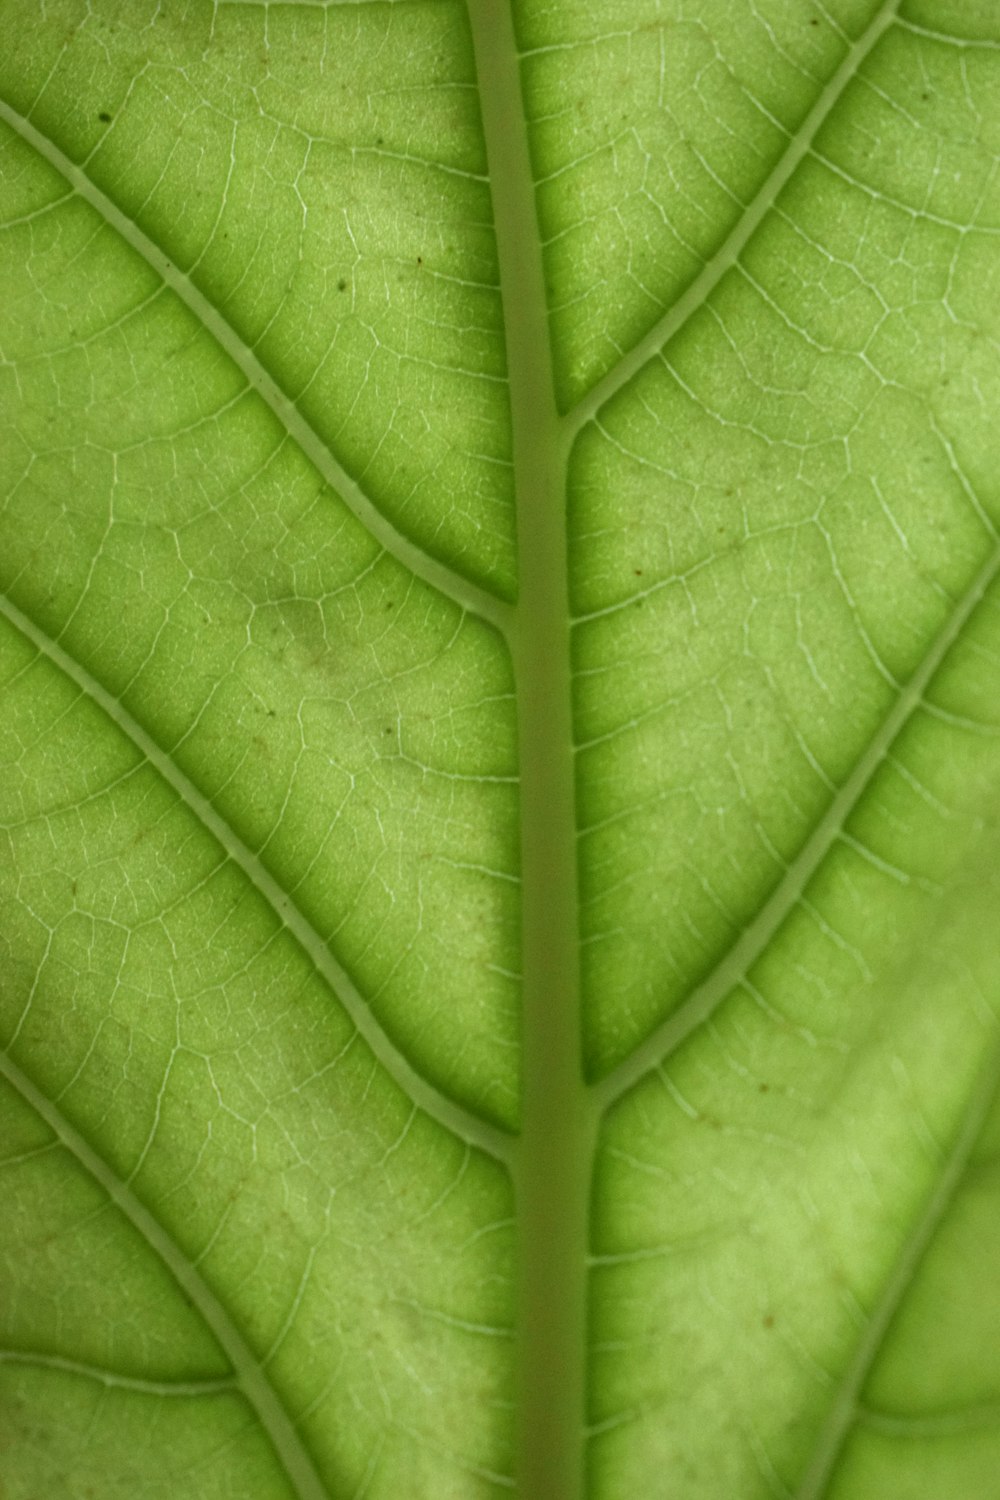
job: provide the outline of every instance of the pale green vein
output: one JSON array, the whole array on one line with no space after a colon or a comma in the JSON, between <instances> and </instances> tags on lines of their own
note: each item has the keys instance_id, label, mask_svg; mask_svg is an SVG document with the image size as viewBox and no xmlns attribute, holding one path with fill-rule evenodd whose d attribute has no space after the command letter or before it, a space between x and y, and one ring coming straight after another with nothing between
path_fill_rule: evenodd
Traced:
<instances>
[{"instance_id":1,"label":"pale green vein","mask_svg":"<svg viewBox=\"0 0 1000 1500\"><path fill-rule=\"evenodd\" d=\"M0 1052L0 1073L9 1081L133 1225L170 1272L215 1337L230 1362L240 1389L254 1410L300 1500L330 1500L329 1494L277 1391L223 1303L194 1266L174 1238L67 1118L6 1055Z\"/></svg>"},{"instance_id":2,"label":"pale green vein","mask_svg":"<svg viewBox=\"0 0 1000 1500\"><path fill-rule=\"evenodd\" d=\"M214 0L218 7L231 6L241 8L256 7L264 10L282 6L291 8L310 7L317 9L325 9L335 6L358 9L366 7L384 6L387 0Z\"/></svg>"},{"instance_id":3,"label":"pale green vein","mask_svg":"<svg viewBox=\"0 0 1000 1500\"><path fill-rule=\"evenodd\" d=\"M986 1428L1000 1429L1000 1402L986 1402L937 1412L894 1415L876 1410L862 1402L857 1405L855 1419L858 1425L892 1437L913 1438L928 1437L933 1438L977 1431Z\"/></svg>"},{"instance_id":4,"label":"pale green vein","mask_svg":"<svg viewBox=\"0 0 1000 1500\"><path fill-rule=\"evenodd\" d=\"M231 324L181 269L49 138L1 99L0 118L62 175L71 187L162 279L242 373L248 385L262 399L327 484L341 498L373 538L414 575L506 634L510 626L511 607L423 550L396 527L376 507L355 478L338 461L331 450Z\"/></svg>"},{"instance_id":5,"label":"pale green vein","mask_svg":"<svg viewBox=\"0 0 1000 1500\"><path fill-rule=\"evenodd\" d=\"M721 244L687 288L647 332L563 417L574 436L651 358L657 355L707 299L724 275L735 263L758 227L773 207L777 196L809 152L818 133L884 32L893 24L899 0L886 0L872 21L848 51L796 131L782 155Z\"/></svg>"},{"instance_id":6,"label":"pale green vein","mask_svg":"<svg viewBox=\"0 0 1000 1500\"><path fill-rule=\"evenodd\" d=\"M336 996L376 1058L413 1103L459 1138L508 1163L512 1154L512 1138L445 1096L422 1077L381 1027L371 1009L325 941L261 861L213 805L144 728L102 684L4 596L0 595L0 612L116 724L219 844L225 854L245 875L306 952L318 972Z\"/></svg>"},{"instance_id":7,"label":"pale green vein","mask_svg":"<svg viewBox=\"0 0 1000 1500\"><path fill-rule=\"evenodd\" d=\"M859 1395L892 1320L937 1229L947 1211L1000 1086L1000 1048L994 1047L987 1065L983 1069L949 1155L944 1164L935 1187L897 1257L896 1262L844 1374L826 1420L816 1442L813 1457L793 1493L795 1500L819 1500L825 1495L850 1429L858 1416Z\"/></svg>"},{"instance_id":8,"label":"pale green vein","mask_svg":"<svg viewBox=\"0 0 1000 1500\"><path fill-rule=\"evenodd\" d=\"M902 18L899 25L914 34L958 49L974 49L986 51L1000 51L1000 42L987 37L963 37L934 30ZM973 12L972 17L973 21L979 19Z\"/></svg>"},{"instance_id":9,"label":"pale green vein","mask_svg":"<svg viewBox=\"0 0 1000 1500\"><path fill-rule=\"evenodd\" d=\"M46 1353L12 1350L0 1350L0 1365L16 1365L55 1371L85 1378L105 1386L137 1393L172 1398L201 1396L237 1392L241 1389L237 1377L197 1380L156 1380L126 1375L100 1367Z\"/></svg>"},{"instance_id":10,"label":"pale green vein","mask_svg":"<svg viewBox=\"0 0 1000 1500\"><path fill-rule=\"evenodd\" d=\"M649 1070L657 1066L707 1020L764 953L788 915L800 901L810 881L829 852L901 730L923 700L931 680L1000 570L1000 543L996 544L938 633L919 666L899 692L895 702L814 829L761 909L706 977L671 1016L655 1029L630 1057L593 1086L593 1097L596 1108L606 1109Z\"/></svg>"}]
</instances>

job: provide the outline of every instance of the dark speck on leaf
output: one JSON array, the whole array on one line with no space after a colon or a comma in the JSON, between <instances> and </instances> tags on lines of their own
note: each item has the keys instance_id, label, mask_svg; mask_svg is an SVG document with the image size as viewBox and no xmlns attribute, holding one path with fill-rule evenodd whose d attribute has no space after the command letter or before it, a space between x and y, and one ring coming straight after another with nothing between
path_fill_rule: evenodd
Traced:
<instances>
[{"instance_id":1,"label":"dark speck on leaf","mask_svg":"<svg viewBox=\"0 0 1000 1500\"><path fill-rule=\"evenodd\" d=\"M765 1328L773 1328L775 1321L774 1314L769 1313L764 1316L762 1321Z\"/></svg>"},{"instance_id":2,"label":"dark speck on leaf","mask_svg":"<svg viewBox=\"0 0 1000 1500\"><path fill-rule=\"evenodd\" d=\"M101 111L98 115L99 121L103 123L110 123L112 119L111 114L105 111Z\"/></svg>"},{"instance_id":3,"label":"dark speck on leaf","mask_svg":"<svg viewBox=\"0 0 1000 1500\"><path fill-rule=\"evenodd\" d=\"M339 291L345 291L347 288L347 283L346 279L341 278L337 283L337 287Z\"/></svg>"}]
</instances>

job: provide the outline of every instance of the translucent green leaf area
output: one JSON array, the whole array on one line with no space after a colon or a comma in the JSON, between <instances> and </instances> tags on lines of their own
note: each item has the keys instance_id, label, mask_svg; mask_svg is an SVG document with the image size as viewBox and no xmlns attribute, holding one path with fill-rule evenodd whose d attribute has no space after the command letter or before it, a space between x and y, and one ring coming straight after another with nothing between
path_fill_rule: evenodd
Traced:
<instances>
[{"instance_id":1,"label":"translucent green leaf area","mask_svg":"<svg viewBox=\"0 0 1000 1500\"><path fill-rule=\"evenodd\" d=\"M1000 8L978 0L0 0L0 1496L22 1500L1000 1500Z\"/></svg>"}]
</instances>

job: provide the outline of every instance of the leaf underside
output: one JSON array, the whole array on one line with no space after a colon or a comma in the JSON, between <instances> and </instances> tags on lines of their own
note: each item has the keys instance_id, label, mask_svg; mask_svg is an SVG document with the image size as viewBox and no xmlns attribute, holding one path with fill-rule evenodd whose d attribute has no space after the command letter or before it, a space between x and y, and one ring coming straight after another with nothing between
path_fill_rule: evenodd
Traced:
<instances>
[{"instance_id":1,"label":"leaf underside","mask_svg":"<svg viewBox=\"0 0 1000 1500\"><path fill-rule=\"evenodd\" d=\"M1000 1499L1000 583L1000 18L990 0L516 0L301 0L0 0L0 1204L0 1489L6 1500L325 1500L518 1494L525 1500Z\"/></svg>"}]
</instances>

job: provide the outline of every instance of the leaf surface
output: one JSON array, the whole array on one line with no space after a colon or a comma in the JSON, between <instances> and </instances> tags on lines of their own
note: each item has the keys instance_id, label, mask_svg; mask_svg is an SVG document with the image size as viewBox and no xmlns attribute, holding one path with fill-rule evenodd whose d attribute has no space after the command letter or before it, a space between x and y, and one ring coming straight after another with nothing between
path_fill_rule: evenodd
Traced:
<instances>
[{"instance_id":1,"label":"leaf surface","mask_svg":"<svg viewBox=\"0 0 1000 1500\"><path fill-rule=\"evenodd\" d=\"M3 0L0 69L0 683L0 1111L0 1487L5 1495L277 1500L517 1494L528 1500L1000 1497L999 891L1000 21L977 0L565 0L366 0L356 3Z\"/></svg>"}]
</instances>

